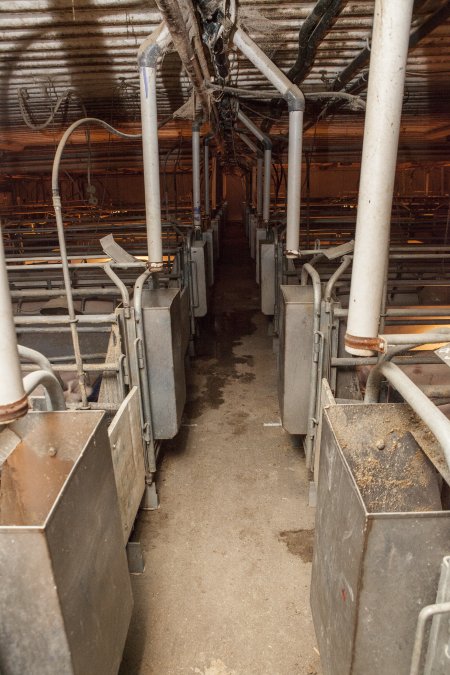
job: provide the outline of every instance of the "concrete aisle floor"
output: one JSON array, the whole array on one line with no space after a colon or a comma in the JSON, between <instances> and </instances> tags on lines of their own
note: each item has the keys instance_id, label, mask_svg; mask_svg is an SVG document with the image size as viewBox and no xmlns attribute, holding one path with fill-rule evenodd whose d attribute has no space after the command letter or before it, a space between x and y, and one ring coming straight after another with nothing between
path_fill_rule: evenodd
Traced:
<instances>
[{"instance_id":1,"label":"concrete aisle floor","mask_svg":"<svg viewBox=\"0 0 450 675\"><path fill-rule=\"evenodd\" d=\"M189 375L188 402L181 433L167 445L159 474L160 510L142 514L138 526L147 564L143 575L133 577L135 608L120 674L277 675L316 675L320 669L309 606L309 592L314 512L307 504L307 479L303 455L293 447L289 436L278 426L264 426L279 422L276 383L276 363L266 317L258 311L259 299L252 264L240 225L230 224L225 232L223 257L219 267L210 316L203 324L197 357L193 360Z\"/></svg>"}]
</instances>

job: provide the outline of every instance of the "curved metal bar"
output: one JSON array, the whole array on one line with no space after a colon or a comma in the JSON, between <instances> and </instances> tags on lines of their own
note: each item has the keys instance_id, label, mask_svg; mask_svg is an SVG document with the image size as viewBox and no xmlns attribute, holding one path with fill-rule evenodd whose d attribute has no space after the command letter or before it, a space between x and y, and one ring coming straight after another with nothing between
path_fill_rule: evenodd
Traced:
<instances>
[{"instance_id":1,"label":"curved metal bar","mask_svg":"<svg viewBox=\"0 0 450 675\"><path fill-rule=\"evenodd\" d=\"M352 256L343 256L341 265L337 269L329 279L326 285L324 295L324 299L327 303L330 301L335 283L336 283L349 266L352 260Z\"/></svg>"},{"instance_id":2,"label":"curved metal bar","mask_svg":"<svg viewBox=\"0 0 450 675\"><path fill-rule=\"evenodd\" d=\"M113 282L120 292L124 309L125 317L129 319L130 311L130 306L129 293L127 288L125 284L111 267L111 263L107 263L102 267L107 275Z\"/></svg>"},{"instance_id":3,"label":"curved metal bar","mask_svg":"<svg viewBox=\"0 0 450 675\"><path fill-rule=\"evenodd\" d=\"M76 121L66 130L59 143L54 158L52 172L52 184L53 204L55 213L66 297L67 301L73 345L81 396L83 407L88 407L87 397L79 339L77 331L77 319L74 306L65 237L64 226L62 215L62 207L59 186L59 171L61 158L67 142L76 129L85 124L98 124L114 134L126 138L140 138L140 135L132 134L126 134L121 132L102 120L95 118L90 118L86 117Z\"/></svg>"},{"instance_id":4,"label":"curved metal bar","mask_svg":"<svg viewBox=\"0 0 450 675\"><path fill-rule=\"evenodd\" d=\"M62 388L55 374L46 370L39 370L27 374L23 379L23 383L26 394L29 395L41 384L46 390L46 397L48 401L50 410L53 411L65 410L66 408L64 396Z\"/></svg>"},{"instance_id":5,"label":"curved metal bar","mask_svg":"<svg viewBox=\"0 0 450 675\"><path fill-rule=\"evenodd\" d=\"M311 264L306 263L302 268L311 278L313 286L314 298L313 339L312 369L311 373L310 392L308 415L308 423L305 447L306 464L307 468L311 468L313 443L315 433L317 396L317 388L319 367L320 324L321 303L322 293L320 277L317 271Z\"/></svg>"},{"instance_id":6,"label":"curved metal bar","mask_svg":"<svg viewBox=\"0 0 450 675\"><path fill-rule=\"evenodd\" d=\"M407 375L396 365L389 361L384 360L372 370L368 380L364 403L374 403L378 402L372 398L372 383L369 384L371 377L375 379L380 375L386 377L402 396L405 400L430 429L442 447L447 464L450 469L450 422L447 418Z\"/></svg>"},{"instance_id":7,"label":"curved metal bar","mask_svg":"<svg viewBox=\"0 0 450 675\"><path fill-rule=\"evenodd\" d=\"M145 352L145 341L142 312L142 296L144 285L151 273L151 269L146 269L138 278L135 282L133 300L134 312L137 340L136 338L135 346L137 353L137 361L143 365L139 370L139 378L141 394L142 409L142 413L144 425L144 438L146 445L146 453L144 457L147 475L156 472L156 461L153 444L153 434L150 391L146 365Z\"/></svg>"},{"instance_id":8,"label":"curved metal bar","mask_svg":"<svg viewBox=\"0 0 450 675\"><path fill-rule=\"evenodd\" d=\"M425 606L420 612L418 619L413 652L410 675L418 675L421 671L420 667L421 663L421 657L426 625L431 618L437 615L450 613L450 602L449 602L448 602Z\"/></svg>"}]
</instances>

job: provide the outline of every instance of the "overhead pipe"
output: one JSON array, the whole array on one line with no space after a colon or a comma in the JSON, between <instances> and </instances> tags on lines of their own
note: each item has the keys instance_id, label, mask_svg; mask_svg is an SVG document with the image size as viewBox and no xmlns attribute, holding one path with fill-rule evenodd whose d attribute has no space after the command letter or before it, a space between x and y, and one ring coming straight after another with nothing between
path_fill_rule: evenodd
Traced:
<instances>
[{"instance_id":1,"label":"overhead pipe","mask_svg":"<svg viewBox=\"0 0 450 675\"><path fill-rule=\"evenodd\" d=\"M352 81L358 73L366 67L369 62L371 49L369 44L344 68L331 84L330 88L333 92L337 93ZM450 4L446 3L426 19L423 23L410 33L409 44L409 50L413 49L427 36L450 17ZM367 73L363 72L346 91L352 95L358 94L367 87ZM320 116L323 117L325 110L327 115L334 114L341 106L343 102L338 100L327 105L325 109L321 111ZM307 123L303 132L316 125L318 118L316 118Z\"/></svg>"},{"instance_id":2,"label":"overhead pipe","mask_svg":"<svg viewBox=\"0 0 450 675\"><path fill-rule=\"evenodd\" d=\"M302 82L310 70L314 61L319 46L323 38L343 9L347 0L317 0L316 4L309 15L302 24L298 38L298 51L296 60L288 73L289 79L298 84Z\"/></svg>"},{"instance_id":3,"label":"overhead pipe","mask_svg":"<svg viewBox=\"0 0 450 675\"><path fill-rule=\"evenodd\" d=\"M200 122L197 120L193 122L192 129L192 154L193 188L193 221L195 230L201 230L201 200L200 177Z\"/></svg>"},{"instance_id":4,"label":"overhead pipe","mask_svg":"<svg viewBox=\"0 0 450 675\"><path fill-rule=\"evenodd\" d=\"M140 96L142 131L144 182L146 221L147 232L148 264L150 269L155 272L160 271L163 265L161 212L160 183L157 108L156 83L157 65L159 59L164 53L171 41L170 31L163 21L143 43L138 52L138 61L140 77Z\"/></svg>"},{"instance_id":5,"label":"overhead pipe","mask_svg":"<svg viewBox=\"0 0 450 675\"><path fill-rule=\"evenodd\" d=\"M319 47L324 37L345 6L347 0L317 0L311 11L302 23L298 35L298 49L296 59L294 63L287 73L288 78L296 84L301 84L310 71L313 64ZM271 118L264 120L262 127L264 131L269 132L275 120L280 119L282 111L279 100L271 97Z\"/></svg>"},{"instance_id":6,"label":"overhead pipe","mask_svg":"<svg viewBox=\"0 0 450 675\"><path fill-rule=\"evenodd\" d=\"M358 203L354 256L345 347L348 353L367 357L379 350L378 334L386 270L388 262L391 214L400 124L410 29L414 0L403 0L397 3L390 0L376 0L375 5L365 125Z\"/></svg>"},{"instance_id":7,"label":"overhead pipe","mask_svg":"<svg viewBox=\"0 0 450 675\"><path fill-rule=\"evenodd\" d=\"M254 154L255 152L256 160L256 167L252 166L252 185L251 190L253 190L253 171L256 171L256 208L258 219L261 215L262 203L262 162L263 154L256 144L250 139L248 135L238 130L238 134L241 139Z\"/></svg>"},{"instance_id":8,"label":"overhead pipe","mask_svg":"<svg viewBox=\"0 0 450 675\"><path fill-rule=\"evenodd\" d=\"M450 17L450 5L446 3L427 18L423 23L410 33L409 38L409 49L415 48L420 41ZM331 90L336 91L341 89L352 81L357 73L367 66L369 61L373 47L367 45L357 55L335 79L331 84ZM354 87L352 86L352 92Z\"/></svg>"},{"instance_id":9,"label":"overhead pipe","mask_svg":"<svg viewBox=\"0 0 450 675\"><path fill-rule=\"evenodd\" d=\"M238 118L246 127L264 146L264 174L262 190L263 191L262 204L262 216L264 224L268 226L270 215L270 198L271 180L272 158L272 142L269 136L266 134L251 120L240 109L238 112Z\"/></svg>"},{"instance_id":10,"label":"overhead pipe","mask_svg":"<svg viewBox=\"0 0 450 675\"><path fill-rule=\"evenodd\" d=\"M2 227L0 223L0 361L2 369L2 374L0 380L0 424L8 423L26 414L28 410L28 399L23 386L13 313L9 287L3 241Z\"/></svg>"},{"instance_id":11,"label":"overhead pipe","mask_svg":"<svg viewBox=\"0 0 450 675\"><path fill-rule=\"evenodd\" d=\"M286 257L299 257L300 228L301 180L302 152L302 137L303 119L305 107L305 98L300 89L288 79L286 75L280 70L241 28L236 28L232 34L233 43L273 85L287 101L289 114L289 140L288 163L287 198Z\"/></svg>"}]
</instances>

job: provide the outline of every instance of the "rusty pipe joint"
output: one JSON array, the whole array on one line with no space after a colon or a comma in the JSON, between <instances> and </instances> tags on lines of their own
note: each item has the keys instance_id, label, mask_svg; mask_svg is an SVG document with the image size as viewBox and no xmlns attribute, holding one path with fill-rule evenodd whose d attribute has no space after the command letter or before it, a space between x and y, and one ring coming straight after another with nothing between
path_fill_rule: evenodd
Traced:
<instances>
[{"instance_id":1,"label":"rusty pipe joint","mask_svg":"<svg viewBox=\"0 0 450 675\"><path fill-rule=\"evenodd\" d=\"M386 353L387 348L385 340L378 336L373 338L371 337L359 337L346 333L345 338L345 346L347 351L351 350L351 353L363 356L369 353Z\"/></svg>"}]
</instances>

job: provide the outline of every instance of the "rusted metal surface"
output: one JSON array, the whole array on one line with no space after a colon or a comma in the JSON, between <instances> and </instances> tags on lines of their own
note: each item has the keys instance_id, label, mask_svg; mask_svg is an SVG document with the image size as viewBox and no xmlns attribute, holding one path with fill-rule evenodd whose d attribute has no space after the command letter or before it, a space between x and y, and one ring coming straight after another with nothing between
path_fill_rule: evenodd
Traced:
<instances>
[{"instance_id":1,"label":"rusted metal surface","mask_svg":"<svg viewBox=\"0 0 450 675\"><path fill-rule=\"evenodd\" d=\"M385 344L383 340L377 337L375 338L366 338L354 336L346 332L345 339L345 346L354 349L372 351L381 353L385 351Z\"/></svg>"},{"instance_id":2,"label":"rusted metal surface","mask_svg":"<svg viewBox=\"0 0 450 675\"><path fill-rule=\"evenodd\" d=\"M28 412L28 396L26 395L21 399L11 404L0 406L0 425L10 422L23 416Z\"/></svg>"}]
</instances>

